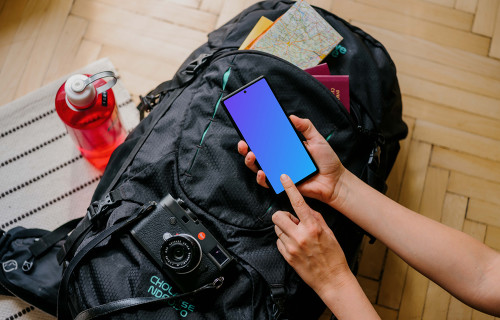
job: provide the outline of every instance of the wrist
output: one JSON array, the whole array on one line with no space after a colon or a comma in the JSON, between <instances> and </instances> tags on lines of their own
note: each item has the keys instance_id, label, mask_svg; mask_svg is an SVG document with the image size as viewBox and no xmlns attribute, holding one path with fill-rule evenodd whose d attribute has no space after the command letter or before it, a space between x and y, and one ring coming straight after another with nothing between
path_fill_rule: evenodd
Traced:
<instances>
[{"instance_id":1,"label":"wrist","mask_svg":"<svg viewBox=\"0 0 500 320\"><path fill-rule=\"evenodd\" d=\"M349 274L345 274L345 278L340 283L338 280L325 285L321 290L315 291L319 296L338 319L373 319L380 320L380 318L364 293L355 276L350 271Z\"/></svg>"},{"instance_id":2,"label":"wrist","mask_svg":"<svg viewBox=\"0 0 500 320\"><path fill-rule=\"evenodd\" d=\"M350 189L350 185L354 176L351 172L344 168L343 172L341 174L338 179L333 193L327 204L340 212L343 206L344 207L349 197L351 188Z\"/></svg>"},{"instance_id":3,"label":"wrist","mask_svg":"<svg viewBox=\"0 0 500 320\"><path fill-rule=\"evenodd\" d=\"M345 270L339 271L324 278L317 286L313 287L313 289L320 297L327 296L338 295L342 295L343 290L352 287L355 282L357 285L357 281L355 277L348 267L347 264Z\"/></svg>"}]
</instances>

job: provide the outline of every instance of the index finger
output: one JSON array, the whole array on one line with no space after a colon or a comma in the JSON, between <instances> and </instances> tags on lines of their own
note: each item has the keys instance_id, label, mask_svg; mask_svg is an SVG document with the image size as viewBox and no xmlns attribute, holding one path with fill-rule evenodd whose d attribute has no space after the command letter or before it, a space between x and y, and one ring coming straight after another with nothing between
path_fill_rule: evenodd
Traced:
<instances>
[{"instance_id":1,"label":"index finger","mask_svg":"<svg viewBox=\"0 0 500 320\"><path fill-rule=\"evenodd\" d=\"M310 213L310 208L305 201L303 197L300 193L291 179L285 174L280 175L280 180L290 201L292 206L298 217L302 221L306 220L311 218Z\"/></svg>"}]
</instances>

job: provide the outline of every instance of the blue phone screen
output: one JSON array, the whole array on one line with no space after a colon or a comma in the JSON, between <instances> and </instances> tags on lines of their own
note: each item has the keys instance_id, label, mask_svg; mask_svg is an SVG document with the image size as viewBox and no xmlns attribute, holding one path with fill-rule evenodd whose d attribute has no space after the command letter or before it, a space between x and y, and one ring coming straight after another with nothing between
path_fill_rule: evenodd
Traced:
<instances>
[{"instance_id":1,"label":"blue phone screen","mask_svg":"<svg viewBox=\"0 0 500 320\"><path fill-rule=\"evenodd\" d=\"M281 174L287 174L295 184L317 171L316 167L268 84L266 80L263 78L224 100L223 103L243 137L255 155L271 186L277 194L281 193L284 189L280 181Z\"/></svg>"}]
</instances>

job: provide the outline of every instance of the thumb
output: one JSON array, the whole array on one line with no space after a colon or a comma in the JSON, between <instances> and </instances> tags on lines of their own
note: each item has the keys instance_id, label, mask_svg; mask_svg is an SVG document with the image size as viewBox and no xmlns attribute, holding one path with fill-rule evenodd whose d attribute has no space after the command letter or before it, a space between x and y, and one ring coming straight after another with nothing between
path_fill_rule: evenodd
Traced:
<instances>
[{"instance_id":1,"label":"thumb","mask_svg":"<svg viewBox=\"0 0 500 320\"><path fill-rule=\"evenodd\" d=\"M300 118L292 114L289 118L297 130L301 132L302 134L308 141L320 138L324 138L322 136L317 130L309 119L306 119Z\"/></svg>"}]
</instances>

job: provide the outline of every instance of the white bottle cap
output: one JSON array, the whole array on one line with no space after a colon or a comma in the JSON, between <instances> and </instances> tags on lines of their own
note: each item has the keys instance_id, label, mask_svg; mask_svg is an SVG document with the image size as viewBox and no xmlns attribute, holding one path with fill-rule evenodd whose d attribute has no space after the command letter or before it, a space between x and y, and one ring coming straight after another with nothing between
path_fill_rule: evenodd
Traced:
<instances>
[{"instance_id":1,"label":"white bottle cap","mask_svg":"<svg viewBox=\"0 0 500 320\"><path fill-rule=\"evenodd\" d=\"M96 94L96 90L92 84L90 84L85 87L84 81L88 79L88 77L81 74L71 76L66 82L65 85L66 98L68 105L71 109L75 108L80 109L90 107L95 98Z\"/></svg>"}]
</instances>

